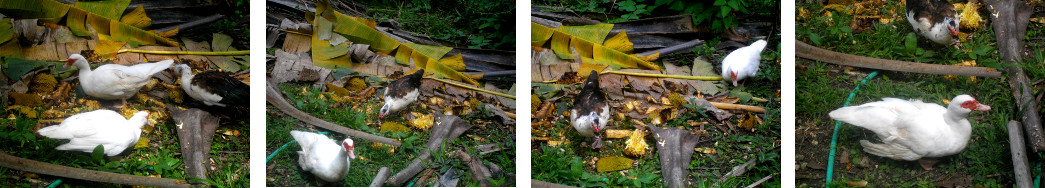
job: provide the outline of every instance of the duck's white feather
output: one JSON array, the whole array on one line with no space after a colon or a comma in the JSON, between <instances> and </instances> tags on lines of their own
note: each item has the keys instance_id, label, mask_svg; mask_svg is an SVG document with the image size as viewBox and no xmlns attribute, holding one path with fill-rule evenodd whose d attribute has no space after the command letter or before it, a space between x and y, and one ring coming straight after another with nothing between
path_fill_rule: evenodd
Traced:
<instances>
[{"instance_id":1,"label":"duck's white feather","mask_svg":"<svg viewBox=\"0 0 1045 188\"><path fill-rule=\"evenodd\" d=\"M197 85L193 85L192 81L195 76L192 72L191 68L184 64L174 65L177 74L181 74L180 83L182 87L186 94L195 99L201 101L205 104L211 106L215 106L226 107L226 105L219 102L224 98L222 96L209 92Z\"/></svg>"},{"instance_id":2,"label":"duck's white feather","mask_svg":"<svg viewBox=\"0 0 1045 188\"><path fill-rule=\"evenodd\" d=\"M756 76L758 71L761 58L761 52L767 46L767 41L763 40L759 40L746 47L738 48L725 57L722 62L722 77L727 81L731 81L735 82L747 78ZM731 77L734 71L737 75L735 80Z\"/></svg>"},{"instance_id":3,"label":"duck's white feather","mask_svg":"<svg viewBox=\"0 0 1045 188\"><path fill-rule=\"evenodd\" d=\"M580 135L587 137L591 137L595 136L594 130L592 126L592 122L597 119L602 123L598 124L600 131L604 128L608 121L610 116L609 113L609 106L603 106L602 110L594 116L589 114L578 114L576 109L571 109L570 117L572 126L577 130Z\"/></svg>"},{"instance_id":4,"label":"duck's white feather","mask_svg":"<svg viewBox=\"0 0 1045 188\"><path fill-rule=\"evenodd\" d=\"M417 100L419 95L419 90L415 89L409 92L404 96L402 98L398 98L388 95L388 88L386 88L385 93L384 100L385 104L388 104L389 108L389 113L398 112Z\"/></svg>"},{"instance_id":5,"label":"duck's white feather","mask_svg":"<svg viewBox=\"0 0 1045 188\"><path fill-rule=\"evenodd\" d=\"M338 182L345 178L350 168L350 164L349 153L342 146L326 136L310 132L294 131L289 132L295 140L300 145L302 150L298 151L299 157L298 162L302 169L312 173L323 181L332 182Z\"/></svg>"},{"instance_id":6,"label":"duck's white feather","mask_svg":"<svg viewBox=\"0 0 1045 188\"><path fill-rule=\"evenodd\" d=\"M122 115L114 111L108 110L96 110L89 112L75 115L65 119L58 125L41 128L38 132L42 136L54 139L68 139L71 141L55 148L59 150L71 150L87 152L91 152L99 145L103 145L106 156L114 156L122 152L127 148L137 143L141 132L141 127L147 123L148 112L144 111L140 111L129 119L125 119Z\"/></svg>"},{"instance_id":7,"label":"duck's white feather","mask_svg":"<svg viewBox=\"0 0 1045 188\"><path fill-rule=\"evenodd\" d=\"M919 100L905 100L893 98L886 98L882 101L867 103L862 105L839 108L829 113L830 118L867 129L873 132L881 139L882 143L872 143L865 140L860 141L865 151L872 154L899 160L915 160L925 157L940 157L955 154L964 149L971 135L971 124L966 118L971 110L960 107L960 102L975 100L967 95L960 95L954 99L948 108L935 104L923 102Z\"/></svg>"},{"instance_id":8,"label":"duck's white feather","mask_svg":"<svg viewBox=\"0 0 1045 188\"><path fill-rule=\"evenodd\" d=\"M79 68L79 81L83 89L85 94L99 98L108 100L125 99L129 98L136 94L140 88L147 84L152 75L168 68L173 62L173 60L166 60L154 63L144 63L128 66L113 64L102 65L91 71L88 61L78 54L74 54L69 57L76 62L72 64Z\"/></svg>"}]
</instances>

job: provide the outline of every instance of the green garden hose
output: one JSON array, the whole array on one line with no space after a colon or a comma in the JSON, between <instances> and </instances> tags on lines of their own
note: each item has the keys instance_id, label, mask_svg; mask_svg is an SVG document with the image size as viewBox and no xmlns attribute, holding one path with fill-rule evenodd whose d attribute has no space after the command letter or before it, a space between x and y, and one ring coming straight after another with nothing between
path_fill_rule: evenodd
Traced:
<instances>
[{"instance_id":1,"label":"green garden hose","mask_svg":"<svg viewBox=\"0 0 1045 188\"><path fill-rule=\"evenodd\" d=\"M295 142L295 140L291 140L291 141L283 145L279 148L277 149L271 154L266 158L266 163L267 163L278 154L281 150L285 148L290 144ZM325 131L323 132L318 133L324 135L328 134L329 133Z\"/></svg>"},{"instance_id":2,"label":"green garden hose","mask_svg":"<svg viewBox=\"0 0 1045 188\"><path fill-rule=\"evenodd\" d=\"M836 122L832 136L832 140L830 146L829 159L827 167L826 183L825 187L831 187L828 185L832 182L833 172L833 167L835 155L837 141L837 137L839 128L842 124L841 120ZM876 71L867 75L850 93L848 97L842 107L850 106L849 104L855 95L855 93L859 90L860 86L877 75L879 73Z\"/></svg>"}]
</instances>

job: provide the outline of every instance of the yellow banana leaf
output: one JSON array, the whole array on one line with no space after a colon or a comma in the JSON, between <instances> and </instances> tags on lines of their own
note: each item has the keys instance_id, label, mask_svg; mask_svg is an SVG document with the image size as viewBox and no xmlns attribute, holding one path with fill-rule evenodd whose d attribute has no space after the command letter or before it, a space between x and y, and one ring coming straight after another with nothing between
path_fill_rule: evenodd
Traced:
<instances>
[{"instance_id":1,"label":"yellow banana leaf","mask_svg":"<svg viewBox=\"0 0 1045 188\"><path fill-rule=\"evenodd\" d=\"M586 63L591 62L606 65L615 69L630 68L640 68L656 70L660 70L660 67L644 59L626 54L633 50L633 44L627 40L627 35L623 32L607 40L603 41L613 26L609 24L602 24L583 26L564 26L558 29L554 29L542 26L538 24L532 24L532 33L539 33L532 36L541 38L533 39L531 45L544 45L544 33L551 33L551 48L560 59L572 59L581 58L582 62ZM574 51L582 57L574 57Z\"/></svg>"},{"instance_id":2,"label":"yellow banana leaf","mask_svg":"<svg viewBox=\"0 0 1045 188\"><path fill-rule=\"evenodd\" d=\"M139 6L129 13L121 18L120 21L122 23L133 26L139 28L145 28L151 26L151 18L147 17L143 8L140 4Z\"/></svg>"},{"instance_id":3,"label":"yellow banana leaf","mask_svg":"<svg viewBox=\"0 0 1045 188\"><path fill-rule=\"evenodd\" d=\"M77 20L86 20L87 15L86 12L80 11L70 11L67 15L67 20L70 20L67 25L72 33L77 36L83 37L92 35L88 30L84 21L74 21Z\"/></svg>"},{"instance_id":4,"label":"yellow banana leaf","mask_svg":"<svg viewBox=\"0 0 1045 188\"><path fill-rule=\"evenodd\" d=\"M9 57L23 57L23 51L20 44L18 44L17 40L13 34L14 30L10 18L5 18L0 21L0 56Z\"/></svg>"},{"instance_id":5,"label":"yellow banana leaf","mask_svg":"<svg viewBox=\"0 0 1045 188\"><path fill-rule=\"evenodd\" d=\"M74 5L65 4L52 0L23 1L17 0L0 0L0 13L17 18L35 18L45 22L57 23L63 18L74 35L81 36L90 36L91 34L86 25L90 25L98 35L100 39L115 40L127 42L133 45L160 44L171 46L180 46L177 42L131 25L119 22L120 16L129 4L129 0L81 1Z\"/></svg>"},{"instance_id":6,"label":"yellow banana leaf","mask_svg":"<svg viewBox=\"0 0 1045 188\"><path fill-rule=\"evenodd\" d=\"M616 35L605 41L604 45L609 48L628 54L632 53L634 49L634 44L628 40L627 35L625 31L622 31Z\"/></svg>"},{"instance_id":7,"label":"yellow banana leaf","mask_svg":"<svg viewBox=\"0 0 1045 188\"><path fill-rule=\"evenodd\" d=\"M338 13L335 13L336 20L332 20L333 23L337 23L334 26L333 31L344 35L351 41L358 43L369 44L374 51L380 52L385 54L389 54L401 44L399 42L389 37L370 27L365 23L357 21L354 17L349 16Z\"/></svg>"},{"instance_id":8,"label":"yellow banana leaf","mask_svg":"<svg viewBox=\"0 0 1045 188\"><path fill-rule=\"evenodd\" d=\"M438 63L442 64L456 71L465 71L466 67L463 63L463 58L462 54L459 54L438 60Z\"/></svg>"},{"instance_id":9,"label":"yellow banana leaf","mask_svg":"<svg viewBox=\"0 0 1045 188\"><path fill-rule=\"evenodd\" d=\"M542 46L552 37L553 33L554 33L552 29L545 27L542 25L532 22L531 23L531 46L537 47L541 47ZM538 27L542 27L543 29L538 28Z\"/></svg>"},{"instance_id":10,"label":"yellow banana leaf","mask_svg":"<svg viewBox=\"0 0 1045 188\"><path fill-rule=\"evenodd\" d=\"M408 45L402 45L397 49L395 57L397 63L400 64L405 65L409 65L410 63L411 57L413 53L413 49Z\"/></svg>"},{"instance_id":11,"label":"yellow banana leaf","mask_svg":"<svg viewBox=\"0 0 1045 188\"><path fill-rule=\"evenodd\" d=\"M453 48L449 47L439 46L434 46L426 45L411 43L407 43L403 44L406 45L412 49L417 53L420 53L428 57L440 58L444 56L447 52L451 51Z\"/></svg>"},{"instance_id":12,"label":"yellow banana leaf","mask_svg":"<svg viewBox=\"0 0 1045 188\"><path fill-rule=\"evenodd\" d=\"M576 50L576 48L570 48L569 43L572 37L562 32L555 31L551 38L551 49L558 55L560 59L574 59L579 58L572 55L572 50Z\"/></svg>"},{"instance_id":13,"label":"yellow banana leaf","mask_svg":"<svg viewBox=\"0 0 1045 188\"><path fill-rule=\"evenodd\" d=\"M3 43L8 41L13 38L14 34L14 30L10 18L5 18L1 20L0 21L0 43Z\"/></svg>"},{"instance_id":14,"label":"yellow banana leaf","mask_svg":"<svg viewBox=\"0 0 1045 188\"><path fill-rule=\"evenodd\" d=\"M474 80L468 76L462 73L455 71L450 67L447 66L440 63L436 63L430 59L425 68L426 72L431 72L438 76L454 80L462 81L463 82L477 86L479 85L477 81Z\"/></svg>"},{"instance_id":15,"label":"yellow banana leaf","mask_svg":"<svg viewBox=\"0 0 1045 188\"><path fill-rule=\"evenodd\" d=\"M319 39L319 35L314 34L311 36L312 56L313 65L328 68L335 68L339 66L347 68L351 68L351 61L347 53L349 50L349 42L342 43L337 46L331 45L328 41ZM314 21L318 24L322 22L330 22L322 17L316 17ZM318 29L315 33L319 33ZM332 29L328 27L325 29Z\"/></svg>"},{"instance_id":16,"label":"yellow banana leaf","mask_svg":"<svg viewBox=\"0 0 1045 188\"><path fill-rule=\"evenodd\" d=\"M594 43L601 44L606 38L613 26L612 24L595 24L593 25L571 26L563 26L558 29L562 32L577 38Z\"/></svg>"},{"instance_id":17,"label":"yellow banana leaf","mask_svg":"<svg viewBox=\"0 0 1045 188\"><path fill-rule=\"evenodd\" d=\"M592 63L582 63L580 67L577 72L577 76L581 78L582 79L586 79L591 73L591 71L602 72L607 66L607 65Z\"/></svg>"},{"instance_id":18,"label":"yellow banana leaf","mask_svg":"<svg viewBox=\"0 0 1045 188\"><path fill-rule=\"evenodd\" d=\"M9 17L24 18L35 18L45 22L58 22L66 13L71 6L52 0L0 0L0 12ZM42 8L44 7L50 7L48 8Z\"/></svg>"},{"instance_id":19,"label":"yellow banana leaf","mask_svg":"<svg viewBox=\"0 0 1045 188\"><path fill-rule=\"evenodd\" d=\"M370 45L370 49L385 55L394 55L397 63L404 64L414 63L415 68L424 68L437 76L451 79L471 84L478 86L478 82L459 72L466 69L461 54L445 58L441 58L453 48L432 46L417 44L407 44L401 43L375 29L376 22L362 18L348 16L332 10L326 0L320 0L316 6L316 13L313 20L316 33L325 32L318 30L318 26L323 24L324 19L331 22L333 32L344 36L354 43ZM344 67L349 67L349 56L337 56L339 51L330 51L330 55L316 60L316 54L318 42L327 42L313 37L313 63L317 66L332 68L328 65L340 65L344 63ZM325 57L335 57L346 61L340 63L330 62L323 62ZM326 46L318 46L321 48Z\"/></svg>"},{"instance_id":20,"label":"yellow banana leaf","mask_svg":"<svg viewBox=\"0 0 1045 188\"><path fill-rule=\"evenodd\" d=\"M117 55L119 50L127 43L122 42L107 40L99 40L95 46L94 51L95 49L95 54L104 59L113 59Z\"/></svg>"},{"instance_id":21,"label":"yellow banana leaf","mask_svg":"<svg viewBox=\"0 0 1045 188\"><path fill-rule=\"evenodd\" d=\"M74 7L85 11L90 12L111 20L118 20L130 2L130 0L102 0L100 1L77 1Z\"/></svg>"}]
</instances>

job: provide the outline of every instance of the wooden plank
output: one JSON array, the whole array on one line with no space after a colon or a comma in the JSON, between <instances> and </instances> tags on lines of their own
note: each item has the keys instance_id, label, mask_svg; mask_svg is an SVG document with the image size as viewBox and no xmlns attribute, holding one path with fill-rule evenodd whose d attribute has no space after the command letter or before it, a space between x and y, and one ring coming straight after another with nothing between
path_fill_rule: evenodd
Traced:
<instances>
[{"instance_id":1,"label":"wooden plank","mask_svg":"<svg viewBox=\"0 0 1045 188\"><path fill-rule=\"evenodd\" d=\"M113 61L113 63L117 64L126 65L130 65L137 64L142 61L142 57L140 54L134 53L118 53ZM127 49L131 48L130 45L126 45L122 48Z\"/></svg>"},{"instance_id":2,"label":"wooden plank","mask_svg":"<svg viewBox=\"0 0 1045 188\"><path fill-rule=\"evenodd\" d=\"M68 58L68 55L63 58L58 58L55 48L55 44L52 42L44 42L43 44L31 46L25 49L25 58L27 59L41 61L54 61L63 60Z\"/></svg>"},{"instance_id":3,"label":"wooden plank","mask_svg":"<svg viewBox=\"0 0 1045 188\"><path fill-rule=\"evenodd\" d=\"M70 42L65 44L66 51L72 54L74 53L77 54L82 54L84 50L90 50L89 44L89 40L76 40L72 42Z\"/></svg>"}]
</instances>

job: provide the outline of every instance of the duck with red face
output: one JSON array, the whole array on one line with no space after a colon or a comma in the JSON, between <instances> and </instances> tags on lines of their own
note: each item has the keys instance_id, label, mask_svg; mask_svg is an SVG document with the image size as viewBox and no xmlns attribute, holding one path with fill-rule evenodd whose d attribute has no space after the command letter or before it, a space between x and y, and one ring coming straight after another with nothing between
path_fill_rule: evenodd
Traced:
<instances>
[{"instance_id":1,"label":"duck with red face","mask_svg":"<svg viewBox=\"0 0 1045 188\"><path fill-rule=\"evenodd\" d=\"M851 124L872 131L881 139L881 143L875 143L865 140L859 140L865 152L875 155L898 160L917 161L926 170L931 170L936 158L952 155L962 151L967 145L970 139L972 131L971 123L967 118L972 111L989 111L991 107L981 103L971 96L967 95L958 95L952 99L946 108L935 103L925 103L919 100L905 100L893 98L886 98L880 101L836 109L828 114L833 119Z\"/></svg>"},{"instance_id":2,"label":"duck with red face","mask_svg":"<svg viewBox=\"0 0 1045 188\"><path fill-rule=\"evenodd\" d=\"M592 147L597 149L602 147L601 136L601 131L606 125L609 119L609 106L607 105L605 95L599 87L598 73L592 70L580 93L574 99L573 107L570 112L570 119L573 126L581 136L593 138Z\"/></svg>"},{"instance_id":3,"label":"duck with red face","mask_svg":"<svg viewBox=\"0 0 1045 188\"><path fill-rule=\"evenodd\" d=\"M938 44L943 45L949 45L953 44L957 46L960 42L956 38L959 32L959 26L960 18L954 9L953 5L941 0L908 0L906 3L906 15L907 19L917 33Z\"/></svg>"},{"instance_id":4,"label":"duck with red face","mask_svg":"<svg viewBox=\"0 0 1045 188\"><path fill-rule=\"evenodd\" d=\"M737 86L739 81L748 78L756 76L759 69L762 51L767 45L767 41L763 40L759 40L748 46L739 48L728 54L722 61L722 72L721 74L726 81L732 81L733 86Z\"/></svg>"}]
</instances>

